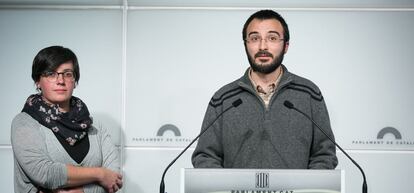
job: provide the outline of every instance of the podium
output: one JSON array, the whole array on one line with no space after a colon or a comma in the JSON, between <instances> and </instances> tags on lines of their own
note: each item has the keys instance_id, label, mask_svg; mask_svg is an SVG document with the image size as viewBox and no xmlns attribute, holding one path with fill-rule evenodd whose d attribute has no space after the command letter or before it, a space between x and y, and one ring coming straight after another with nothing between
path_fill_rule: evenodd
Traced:
<instances>
[{"instance_id":1,"label":"podium","mask_svg":"<svg viewBox=\"0 0 414 193\"><path fill-rule=\"evenodd\" d=\"M183 168L181 171L181 177L180 192L183 193L345 193L344 175L345 175L343 170L310 170L290 169L286 170L278 169L205 169Z\"/></svg>"}]
</instances>

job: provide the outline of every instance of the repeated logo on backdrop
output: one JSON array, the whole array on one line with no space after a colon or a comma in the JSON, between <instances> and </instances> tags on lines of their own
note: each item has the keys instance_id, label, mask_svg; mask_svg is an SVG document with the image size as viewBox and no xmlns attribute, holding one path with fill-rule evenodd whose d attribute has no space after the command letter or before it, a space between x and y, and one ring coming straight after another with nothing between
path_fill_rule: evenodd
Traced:
<instances>
[{"instance_id":1,"label":"repeated logo on backdrop","mask_svg":"<svg viewBox=\"0 0 414 193\"><path fill-rule=\"evenodd\" d=\"M379 132L375 135L377 136L372 136L372 138L364 139L356 139L352 140L352 144L357 145L361 147L372 148L376 148L397 149L410 149L414 148L414 140L412 139L408 139L397 129L393 127L385 127L378 131Z\"/></svg>"},{"instance_id":2,"label":"repeated logo on backdrop","mask_svg":"<svg viewBox=\"0 0 414 193\"><path fill-rule=\"evenodd\" d=\"M154 136L148 137L132 137L132 142L145 143L146 145L157 146L184 146L184 145L189 143L193 139L189 138L186 138L182 137L182 134L180 129L176 126L172 124L163 124L157 131Z\"/></svg>"},{"instance_id":3,"label":"repeated logo on backdrop","mask_svg":"<svg viewBox=\"0 0 414 193\"><path fill-rule=\"evenodd\" d=\"M381 129L374 135L370 136L365 136L351 139L351 143L357 147L355 148L372 149L395 149L397 150L414 149L414 139L408 137L398 129L394 127L389 126ZM193 140L192 138L184 137L182 132L176 125L167 123L163 125L154 132L153 136L132 137L132 141L136 143L144 144L148 146L173 146L184 147Z\"/></svg>"},{"instance_id":4,"label":"repeated logo on backdrop","mask_svg":"<svg viewBox=\"0 0 414 193\"><path fill-rule=\"evenodd\" d=\"M156 136L163 136L166 131L172 131L176 137L181 136L181 132L180 131L175 125L171 124L166 124L159 128L158 132L157 132Z\"/></svg>"}]
</instances>

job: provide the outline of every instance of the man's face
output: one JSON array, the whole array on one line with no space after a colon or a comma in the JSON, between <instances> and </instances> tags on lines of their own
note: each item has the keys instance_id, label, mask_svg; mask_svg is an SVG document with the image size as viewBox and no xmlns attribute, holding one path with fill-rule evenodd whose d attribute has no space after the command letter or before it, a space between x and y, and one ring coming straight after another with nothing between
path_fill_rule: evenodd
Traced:
<instances>
[{"instance_id":1,"label":"man's face","mask_svg":"<svg viewBox=\"0 0 414 193\"><path fill-rule=\"evenodd\" d=\"M246 29L246 34L247 34L245 47L249 62L251 67L253 71L265 74L268 74L276 70L280 65L282 63L284 54L287 52L289 44L283 41L283 35L284 33L283 28L279 21L275 19L267 19L265 20L253 19Z\"/></svg>"}]
</instances>

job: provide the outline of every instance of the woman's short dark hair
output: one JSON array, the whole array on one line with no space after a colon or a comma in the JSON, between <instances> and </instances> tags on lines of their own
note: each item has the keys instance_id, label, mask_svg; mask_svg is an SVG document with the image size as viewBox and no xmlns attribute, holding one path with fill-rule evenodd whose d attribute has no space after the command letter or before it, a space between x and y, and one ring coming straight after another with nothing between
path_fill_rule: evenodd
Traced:
<instances>
[{"instance_id":1,"label":"woman's short dark hair","mask_svg":"<svg viewBox=\"0 0 414 193\"><path fill-rule=\"evenodd\" d=\"M282 16L276 12L272 10L260 10L255 13L248 18L244 25L242 33L243 39L244 40L246 40L247 32L247 28L253 19L265 20L270 19L274 19L280 22L283 28L284 32L284 37L283 37L285 42L289 42L290 38L290 36L288 26L286 22Z\"/></svg>"},{"instance_id":2,"label":"woman's short dark hair","mask_svg":"<svg viewBox=\"0 0 414 193\"><path fill-rule=\"evenodd\" d=\"M39 52L35 57L33 61L32 70L32 78L35 82L39 81L41 76L46 73L55 71L60 65L69 62L73 62L73 68L76 84L80 78L80 74L78 61L76 56L70 49L60 46L50 46L39 51Z\"/></svg>"}]
</instances>

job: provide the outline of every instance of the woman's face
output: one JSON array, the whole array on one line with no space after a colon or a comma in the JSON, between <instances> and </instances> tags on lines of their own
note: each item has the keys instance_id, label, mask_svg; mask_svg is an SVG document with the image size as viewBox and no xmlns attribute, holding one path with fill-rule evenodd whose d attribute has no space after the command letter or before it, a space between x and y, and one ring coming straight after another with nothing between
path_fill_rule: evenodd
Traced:
<instances>
[{"instance_id":1,"label":"woman's face","mask_svg":"<svg viewBox=\"0 0 414 193\"><path fill-rule=\"evenodd\" d=\"M69 104L73 91L75 87L75 79L73 71L73 63L70 61L60 65L54 72L50 72L46 74L41 76L40 79L36 84L41 90L42 95L45 101L52 104L57 104L61 110L65 112L69 111Z\"/></svg>"}]
</instances>

